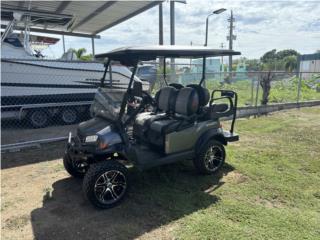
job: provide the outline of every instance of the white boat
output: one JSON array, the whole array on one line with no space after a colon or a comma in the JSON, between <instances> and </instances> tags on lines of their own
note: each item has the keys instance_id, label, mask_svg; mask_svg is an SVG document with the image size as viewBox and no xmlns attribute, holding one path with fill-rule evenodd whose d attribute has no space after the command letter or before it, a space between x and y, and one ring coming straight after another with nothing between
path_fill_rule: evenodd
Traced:
<instances>
[{"instance_id":1,"label":"white boat","mask_svg":"<svg viewBox=\"0 0 320 240\"><path fill-rule=\"evenodd\" d=\"M9 118L14 118L23 119L27 114L26 109L42 108L46 107L61 106L89 105L93 99L102 77L104 69L103 63L91 61L81 61L77 60L76 55L71 51L66 52L60 59L50 60L38 57L30 49L21 43L21 37L17 34L11 34L2 42L1 49L1 105L2 119ZM107 87L118 88L126 88L132 72L127 67L120 65L112 65L112 74L107 73L105 82ZM144 82L144 89L148 90L148 83ZM75 122L70 120L64 122Z\"/></svg>"}]
</instances>

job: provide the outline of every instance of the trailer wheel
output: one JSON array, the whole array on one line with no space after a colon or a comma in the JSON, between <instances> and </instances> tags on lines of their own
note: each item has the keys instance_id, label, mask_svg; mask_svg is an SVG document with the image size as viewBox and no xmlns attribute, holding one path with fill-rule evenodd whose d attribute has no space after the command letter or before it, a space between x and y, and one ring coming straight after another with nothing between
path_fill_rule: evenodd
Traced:
<instances>
[{"instance_id":1,"label":"trailer wheel","mask_svg":"<svg viewBox=\"0 0 320 240\"><path fill-rule=\"evenodd\" d=\"M74 109L68 108L64 108L66 109L62 109L61 114L61 119L63 123L68 125L76 123L78 119L78 112Z\"/></svg>"},{"instance_id":2,"label":"trailer wheel","mask_svg":"<svg viewBox=\"0 0 320 240\"><path fill-rule=\"evenodd\" d=\"M41 128L46 127L49 123L49 115L47 111L39 109L35 110L33 110L28 113L27 115L27 119L33 128Z\"/></svg>"}]
</instances>

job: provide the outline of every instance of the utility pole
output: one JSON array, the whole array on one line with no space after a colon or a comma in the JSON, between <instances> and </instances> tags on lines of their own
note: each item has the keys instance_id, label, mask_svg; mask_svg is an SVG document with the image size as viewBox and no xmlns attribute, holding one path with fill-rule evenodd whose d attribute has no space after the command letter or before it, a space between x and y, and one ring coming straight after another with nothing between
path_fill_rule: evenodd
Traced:
<instances>
[{"instance_id":1,"label":"utility pole","mask_svg":"<svg viewBox=\"0 0 320 240\"><path fill-rule=\"evenodd\" d=\"M228 18L228 22L230 22L229 31L229 36L227 36L227 40L229 41L229 50L232 50L233 48L233 40L236 40L236 35L233 35L233 33L234 25L233 25L235 20L233 16L233 12L231 9L231 15L229 19ZM231 78L232 68L232 57L230 54L229 59L229 74Z\"/></svg>"},{"instance_id":2,"label":"utility pole","mask_svg":"<svg viewBox=\"0 0 320 240\"><path fill-rule=\"evenodd\" d=\"M220 46L221 49L225 48L224 47L224 43L221 43ZM223 56L221 56L221 63L223 67Z\"/></svg>"},{"instance_id":3,"label":"utility pole","mask_svg":"<svg viewBox=\"0 0 320 240\"><path fill-rule=\"evenodd\" d=\"M220 72L220 82L222 82L222 72L224 72L224 65L223 56L221 56ZM224 43L221 43L220 48L223 49L224 47Z\"/></svg>"}]
</instances>

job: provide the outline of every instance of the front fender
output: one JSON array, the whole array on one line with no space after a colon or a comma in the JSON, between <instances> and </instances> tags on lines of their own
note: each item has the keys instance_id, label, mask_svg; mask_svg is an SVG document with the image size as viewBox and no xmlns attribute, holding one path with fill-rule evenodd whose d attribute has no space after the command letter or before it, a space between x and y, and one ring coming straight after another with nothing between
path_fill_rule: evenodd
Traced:
<instances>
[{"instance_id":1,"label":"front fender","mask_svg":"<svg viewBox=\"0 0 320 240\"><path fill-rule=\"evenodd\" d=\"M113 130L111 126L107 126L107 127L101 130L97 133L98 139L99 142L107 144L109 146L111 146L123 143L122 139L119 133Z\"/></svg>"}]
</instances>

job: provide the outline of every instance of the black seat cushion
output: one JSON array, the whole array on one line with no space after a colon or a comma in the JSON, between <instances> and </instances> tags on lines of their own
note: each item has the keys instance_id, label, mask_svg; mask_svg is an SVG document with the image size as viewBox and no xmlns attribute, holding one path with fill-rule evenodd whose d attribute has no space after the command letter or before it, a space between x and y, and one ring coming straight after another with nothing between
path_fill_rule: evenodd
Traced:
<instances>
[{"instance_id":1,"label":"black seat cushion","mask_svg":"<svg viewBox=\"0 0 320 240\"><path fill-rule=\"evenodd\" d=\"M163 119L168 119L168 118L173 111L175 106L175 101L177 93L177 90L173 87L168 86L170 87L165 87L160 89L157 93L155 99L157 104L157 108L155 112L147 112L141 113L136 116L135 122L133 126L133 136L140 139L144 139L145 137L145 132L148 131L150 125L153 121Z\"/></svg>"}]
</instances>

